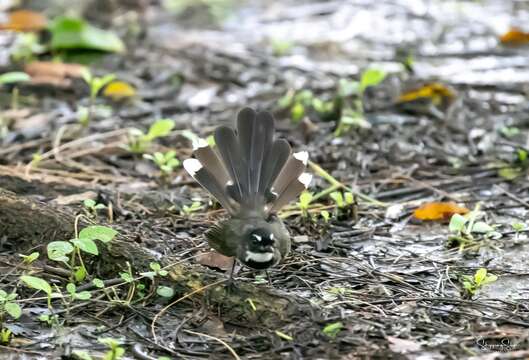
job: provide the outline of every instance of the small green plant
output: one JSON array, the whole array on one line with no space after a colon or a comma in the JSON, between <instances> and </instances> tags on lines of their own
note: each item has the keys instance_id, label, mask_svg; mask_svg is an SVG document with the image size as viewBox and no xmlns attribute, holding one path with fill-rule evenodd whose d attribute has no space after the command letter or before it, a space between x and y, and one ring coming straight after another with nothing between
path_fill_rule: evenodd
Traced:
<instances>
[{"instance_id":1,"label":"small green plant","mask_svg":"<svg viewBox=\"0 0 529 360\"><path fill-rule=\"evenodd\" d=\"M151 270L152 271L141 273L140 275L144 276L150 279L150 280L154 280L155 276L159 276L164 277L168 275L168 271L161 268L160 264L153 262L151 262L149 266Z\"/></svg>"},{"instance_id":2,"label":"small green plant","mask_svg":"<svg viewBox=\"0 0 529 360\"><path fill-rule=\"evenodd\" d=\"M83 201L83 205L86 215L91 218L96 218L97 216L98 210L104 209L107 207L103 204L99 203L92 199L86 199Z\"/></svg>"},{"instance_id":3,"label":"small green plant","mask_svg":"<svg viewBox=\"0 0 529 360\"><path fill-rule=\"evenodd\" d=\"M119 345L121 345L119 341L111 338L99 338L98 341L109 348L108 352L103 356L102 360L117 360L122 358L125 352L124 348L123 348Z\"/></svg>"},{"instance_id":4,"label":"small green plant","mask_svg":"<svg viewBox=\"0 0 529 360\"><path fill-rule=\"evenodd\" d=\"M77 292L76 285L73 283L69 283L66 285L66 289L72 301L75 300L87 300L91 298L91 294L89 291L85 291Z\"/></svg>"},{"instance_id":5,"label":"small green plant","mask_svg":"<svg viewBox=\"0 0 529 360\"><path fill-rule=\"evenodd\" d=\"M498 234L493 227L483 221L476 221L485 214L479 211L479 205L474 210L465 215L455 214L450 218L449 229L452 234L448 240L448 246L459 246L459 251L462 252L468 245L475 244L477 235L485 236L487 238L496 237Z\"/></svg>"},{"instance_id":6,"label":"small green plant","mask_svg":"<svg viewBox=\"0 0 529 360\"><path fill-rule=\"evenodd\" d=\"M43 291L47 296L48 306L51 310L51 305L52 289L49 283L45 280L44 279L33 276L27 275L22 275L20 278L23 284L30 288L40 291Z\"/></svg>"},{"instance_id":7,"label":"small green plant","mask_svg":"<svg viewBox=\"0 0 529 360\"><path fill-rule=\"evenodd\" d=\"M279 109L289 109L291 118L294 122L298 122L310 114L317 116L323 120L332 120L337 121L337 126L335 130L335 135L340 136L346 131L352 128L371 128L370 123L365 119L364 112L364 99L367 88L376 86L382 82L386 75L383 71L376 69L367 69L361 75L359 80L340 79L335 92L331 97L315 96L310 90L302 90L298 92L291 90L286 93L278 102Z\"/></svg>"},{"instance_id":8,"label":"small green plant","mask_svg":"<svg viewBox=\"0 0 529 360\"><path fill-rule=\"evenodd\" d=\"M330 192L329 197L335 202L335 214L336 218L345 218L356 217L356 204L354 194L350 192L345 192L335 191L331 193Z\"/></svg>"},{"instance_id":9,"label":"small green plant","mask_svg":"<svg viewBox=\"0 0 529 360\"><path fill-rule=\"evenodd\" d=\"M497 276L492 274L488 274L486 268L479 268L473 276L463 275L462 279L462 283L465 290L467 296L471 297L477 293L484 285L489 284L497 280Z\"/></svg>"},{"instance_id":10,"label":"small green plant","mask_svg":"<svg viewBox=\"0 0 529 360\"><path fill-rule=\"evenodd\" d=\"M498 175L507 180L513 180L524 174L529 167L529 156L528 152L524 149L517 149L514 155L514 159L509 163L505 163L505 166L498 170Z\"/></svg>"},{"instance_id":11,"label":"small green plant","mask_svg":"<svg viewBox=\"0 0 529 360\"><path fill-rule=\"evenodd\" d=\"M323 328L322 332L327 336L332 339L334 339L343 328L344 326L342 322L336 322L328 324Z\"/></svg>"},{"instance_id":12,"label":"small green plant","mask_svg":"<svg viewBox=\"0 0 529 360\"><path fill-rule=\"evenodd\" d=\"M132 152L137 154L141 154L147 151L153 141L158 138L164 137L170 134L175 124L173 120L167 119L160 119L153 123L146 134L142 131L138 129L132 129L129 133L128 150Z\"/></svg>"},{"instance_id":13,"label":"small green plant","mask_svg":"<svg viewBox=\"0 0 529 360\"><path fill-rule=\"evenodd\" d=\"M21 63L29 63L30 61L35 59L35 55L43 54L46 50L46 47L39 43L39 39L36 33L22 33L17 35L15 42L13 46L10 54L11 58L14 62Z\"/></svg>"},{"instance_id":14,"label":"small green plant","mask_svg":"<svg viewBox=\"0 0 529 360\"><path fill-rule=\"evenodd\" d=\"M517 223L512 223L511 225L516 234L515 235L515 240L518 240L520 232L524 231L527 227L525 223L515 222Z\"/></svg>"},{"instance_id":15,"label":"small green plant","mask_svg":"<svg viewBox=\"0 0 529 360\"><path fill-rule=\"evenodd\" d=\"M182 213L187 216L191 215L191 214L200 210L204 207L203 206L200 201L194 201L190 206L184 205L182 207Z\"/></svg>"},{"instance_id":16,"label":"small green plant","mask_svg":"<svg viewBox=\"0 0 529 360\"><path fill-rule=\"evenodd\" d=\"M321 218L322 218L325 224L329 223L331 216L329 212L330 211L324 210L323 209L320 213Z\"/></svg>"},{"instance_id":17,"label":"small green plant","mask_svg":"<svg viewBox=\"0 0 529 360\"><path fill-rule=\"evenodd\" d=\"M0 87L3 85L15 85L12 89L11 96L11 109L18 109L18 102L19 92L18 88L16 84L27 82L31 81L31 77L27 74L23 72L8 72L0 75Z\"/></svg>"},{"instance_id":18,"label":"small green plant","mask_svg":"<svg viewBox=\"0 0 529 360\"><path fill-rule=\"evenodd\" d=\"M91 121L94 110L96 99L100 91L108 84L116 78L116 75L112 74L108 74L104 76L100 77L93 76L93 75L89 69L84 69L82 75L83 79L89 88L89 104L87 113L83 116L79 116L79 121L83 126L87 127Z\"/></svg>"},{"instance_id":19,"label":"small green plant","mask_svg":"<svg viewBox=\"0 0 529 360\"><path fill-rule=\"evenodd\" d=\"M21 316L22 312L20 307L16 301L17 293L13 292L9 294L5 291L0 289L0 325L4 320L5 314L8 314L12 319L17 319Z\"/></svg>"},{"instance_id":20,"label":"small green plant","mask_svg":"<svg viewBox=\"0 0 529 360\"><path fill-rule=\"evenodd\" d=\"M5 328L1 328L0 333L0 344L4 345L8 345L11 339L11 337L12 333L10 329Z\"/></svg>"},{"instance_id":21,"label":"small green plant","mask_svg":"<svg viewBox=\"0 0 529 360\"><path fill-rule=\"evenodd\" d=\"M302 213L302 217L306 219L310 217L309 210L309 206L313 198L313 194L307 191L305 191L301 193L299 197L299 201L298 205Z\"/></svg>"},{"instance_id":22,"label":"small green plant","mask_svg":"<svg viewBox=\"0 0 529 360\"><path fill-rule=\"evenodd\" d=\"M47 324L49 327L53 327L59 325L59 316L56 314L41 314L43 315L39 315L38 320L42 322Z\"/></svg>"},{"instance_id":23,"label":"small green plant","mask_svg":"<svg viewBox=\"0 0 529 360\"><path fill-rule=\"evenodd\" d=\"M270 42L273 54L276 56L283 56L289 54L294 46L293 42L286 40L277 38L273 38Z\"/></svg>"},{"instance_id":24,"label":"small green plant","mask_svg":"<svg viewBox=\"0 0 529 360\"><path fill-rule=\"evenodd\" d=\"M144 154L143 157L152 161L157 165L161 172L162 178L166 178L170 176L179 165L180 167L180 161L176 157L176 151L171 150L164 153L156 152L152 155L148 154Z\"/></svg>"},{"instance_id":25,"label":"small green plant","mask_svg":"<svg viewBox=\"0 0 529 360\"><path fill-rule=\"evenodd\" d=\"M117 235L117 231L105 226L93 225L85 228L80 231L76 238L66 241L58 241L50 242L47 247L48 258L53 261L59 262L63 264L72 271L72 279L78 282L84 280L87 274L81 254L82 252L96 256L100 254L95 241L95 239L107 244ZM79 267L76 264L76 258L80 263Z\"/></svg>"}]
</instances>

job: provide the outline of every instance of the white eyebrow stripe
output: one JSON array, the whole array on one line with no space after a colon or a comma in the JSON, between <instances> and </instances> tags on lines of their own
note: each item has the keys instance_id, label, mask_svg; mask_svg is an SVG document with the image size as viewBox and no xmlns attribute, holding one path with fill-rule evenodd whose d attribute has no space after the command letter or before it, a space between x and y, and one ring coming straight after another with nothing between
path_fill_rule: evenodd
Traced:
<instances>
[{"instance_id":1,"label":"white eyebrow stripe","mask_svg":"<svg viewBox=\"0 0 529 360\"><path fill-rule=\"evenodd\" d=\"M272 232L269 237L271 239L269 240L274 240L274 235Z\"/></svg>"},{"instance_id":2,"label":"white eyebrow stripe","mask_svg":"<svg viewBox=\"0 0 529 360\"><path fill-rule=\"evenodd\" d=\"M262 237L260 235L256 234L252 234L253 238L254 236L257 241L262 241Z\"/></svg>"},{"instance_id":3,"label":"white eyebrow stripe","mask_svg":"<svg viewBox=\"0 0 529 360\"><path fill-rule=\"evenodd\" d=\"M247 251L246 254L245 261L247 262L251 260L251 261L259 263L268 262L273 259L274 255L274 254L270 252L264 253L257 253L249 251Z\"/></svg>"}]
</instances>

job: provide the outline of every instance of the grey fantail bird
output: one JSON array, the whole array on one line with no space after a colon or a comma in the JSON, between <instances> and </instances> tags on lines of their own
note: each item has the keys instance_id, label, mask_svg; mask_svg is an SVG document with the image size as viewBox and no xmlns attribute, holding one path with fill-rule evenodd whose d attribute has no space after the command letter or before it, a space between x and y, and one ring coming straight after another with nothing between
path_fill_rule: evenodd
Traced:
<instances>
[{"instance_id":1,"label":"grey fantail bird","mask_svg":"<svg viewBox=\"0 0 529 360\"><path fill-rule=\"evenodd\" d=\"M238 114L236 131L228 126L219 126L214 132L215 148L203 141L193 152L194 158L184 160L183 166L192 177L215 198L228 211L230 218L213 226L205 234L210 246L225 256L235 257L244 265L257 269L265 269L280 262L290 251L291 243L288 231L276 214L285 205L296 198L310 183L312 176L304 171L308 161L308 152L292 153L289 143L283 139L274 139L274 119L269 112L256 112L249 108L244 108Z\"/></svg>"}]
</instances>

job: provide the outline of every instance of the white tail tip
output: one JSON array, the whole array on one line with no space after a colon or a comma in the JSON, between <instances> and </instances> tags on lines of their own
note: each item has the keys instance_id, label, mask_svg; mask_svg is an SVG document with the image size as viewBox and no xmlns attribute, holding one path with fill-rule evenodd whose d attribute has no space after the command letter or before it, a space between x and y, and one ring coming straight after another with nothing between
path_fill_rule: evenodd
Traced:
<instances>
[{"instance_id":1,"label":"white tail tip","mask_svg":"<svg viewBox=\"0 0 529 360\"><path fill-rule=\"evenodd\" d=\"M293 157L300 161L305 165L307 165L308 161L309 155L307 151L302 151L293 154Z\"/></svg>"},{"instance_id":2,"label":"white tail tip","mask_svg":"<svg viewBox=\"0 0 529 360\"><path fill-rule=\"evenodd\" d=\"M307 173L303 173L298 177L298 181L305 186L306 190L308 188L310 183L312 179L312 174Z\"/></svg>"},{"instance_id":3,"label":"white tail tip","mask_svg":"<svg viewBox=\"0 0 529 360\"><path fill-rule=\"evenodd\" d=\"M188 173L193 177L194 177L197 172L203 167L199 160L192 158L184 160L183 165L183 166Z\"/></svg>"}]
</instances>

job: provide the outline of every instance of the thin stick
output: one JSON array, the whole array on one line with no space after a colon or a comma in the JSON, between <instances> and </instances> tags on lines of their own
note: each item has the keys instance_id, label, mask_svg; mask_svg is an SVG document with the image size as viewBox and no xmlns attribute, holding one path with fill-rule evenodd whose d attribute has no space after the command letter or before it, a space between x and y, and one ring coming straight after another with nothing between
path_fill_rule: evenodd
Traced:
<instances>
[{"instance_id":1,"label":"thin stick","mask_svg":"<svg viewBox=\"0 0 529 360\"><path fill-rule=\"evenodd\" d=\"M217 341L226 347L236 360L241 360L240 358L231 346L221 339L213 336L202 333L196 332L189 330L183 330L187 333L199 336L203 336L207 338L213 339L213 340Z\"/></svg>"}]
</instances>

